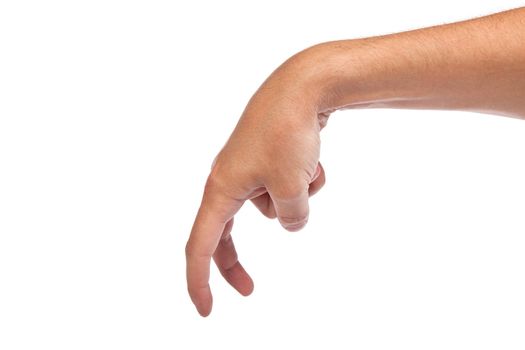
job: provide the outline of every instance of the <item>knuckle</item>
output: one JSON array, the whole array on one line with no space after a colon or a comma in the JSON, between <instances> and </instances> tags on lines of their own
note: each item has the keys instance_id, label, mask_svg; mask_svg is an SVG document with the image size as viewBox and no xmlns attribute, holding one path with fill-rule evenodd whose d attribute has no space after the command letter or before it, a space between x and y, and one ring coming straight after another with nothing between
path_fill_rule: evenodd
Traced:
<instances>
[{"instance_id":1,"label":"knuckle","mask_svg":"<svg viewBox=\"0 0 525 350\"><path fill-rule=\"evenodd\" d=\"M235 173L237 169L232 169L230 165L225 163L218 155L215 159L213 166L207 178L205 185L205 191L212 192L223 190L223 189L228 187L228 179L232 177L227 175L230 173Z\"/></svg>"},{"instance_id":2,"label":"knuckle","mask_svg":"<svg viewBox=\"0 0 525 350\"><path fill-rule=\"evenodd\" d=\"M201 247L197 244L192 243L190 239L186 245L185 249L185 253L187 261L195 261L204 259L208 259L210 256L207 252L203 251Z\"/></svg>"},{"instance_id":3,"label":"knuckle","mask_svg":"<svg viewBox=\"0 0 525 350\"><path fill-rule=\"evenodd\" d=\"M202 206L212 207L220 211L226 207L224 204L225 201L230 198L229 193L230 189L221 177L213 173L208 176L204 188Z\"/></svg>"},{"instance_id":4,"label":"knuckle","mask_svg":"<svg viewBox=\"0 0 525 350\"><path fill-rule=\"evenodd\" d=\"M243 200L247 188L251 186L252 179L246 175L246 173L241 166L226 164L223 162L218 161L207 177L204 188L204 194L206 198L212 198L216 196L237 200Z\"/></svg>"},{"instance_id":5,"label":"knuckle","mask_svg":"<svg viewBox=\"0 0 525 350\"><path fill-rule=\"evenodd\" d=\"M205 194L208 194L213 193L223 186L223 181L217 173L211 172L213 173L210 173L206 181L204 189Z\"/></svg>"}]
</instances>

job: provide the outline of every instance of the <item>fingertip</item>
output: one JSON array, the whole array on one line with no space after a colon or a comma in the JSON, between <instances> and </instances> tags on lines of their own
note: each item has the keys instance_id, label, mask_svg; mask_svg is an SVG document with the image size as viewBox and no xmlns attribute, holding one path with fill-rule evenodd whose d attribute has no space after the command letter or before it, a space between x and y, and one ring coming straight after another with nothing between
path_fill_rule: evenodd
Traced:
<instances>
[{"instance_id":1,"label":"fingertip","mask_svg":"<svg viewBox=\"0 0 525 350\"><path fill-rule=\"evenodd\" d=\"M292 232L297 232L301 230L305 227L306 224L295 224L297 225L283 226L287 231Z\"/></svg>"},{"instance_id":2,"label":"fingertip","mask_svg":"<svg viewBox=\"0 0 525 350\"><path fill-rule=\"evenodd\" d=\"M285 227L286 230L290 232L297 232L301 230L305 227L304 223L303 225L297 225Z\"/></svg>"},{"instance_id":3,"label":"fingertip","mask_svg":"<svg viewBox=\"0 0 525 350\"><path fill-rule=\"evenodd\" d=\"M253 291L254 287L254 283L252 279L241 264L237 260L237 263L229 269L220 271L229 284L235 288L241 295L246 296L250 295Z\"/></svg>"},{"instance_id":4,"label":"fingertip","mask_svg":"<svg viewBox=\"0 0 525 350\"><path fill-rule=\"evenodd\" d=\"M196 308L199 314L203 317L207 317L212 311L213 299L209 285L207 287L195 292L190 292L191 297L192 301Z\"/></svg>"},{"instance_id":5,"label":"fingertip","mask_svg":"<svg viewBox=\"0 0 525 350\"><path fill-rule=\"evenodd\" d=\"M290 232L295 232L299 231L305 227L308 221L308 217L304 217L306 218L293 219L287 218L279 218L280 223L283 228Z\"/></svg>"},{"instance_id":6,"label":"fingertip","mask_svg":"<svg viewBox=\"0 0 525 350\"><path fill-rule=\"evenodd\" d=\"M243 286L243 288L241 288L238 290L241 295L246 297L252 294L254 289L254 283L252 279L248 274L247 276L247 280Z\"/></svg>"},{"instance_id":7,"label":"fingertip","mask_svg":"<svg viewBox=\"0 0 525 350\"><path fill-rule=\"evenodd\" d=\"M200 315L200 316L204 317L208 317L210 315L211 311L211 307L204 309L197 309Z\"/></svg>"}]
</instances>

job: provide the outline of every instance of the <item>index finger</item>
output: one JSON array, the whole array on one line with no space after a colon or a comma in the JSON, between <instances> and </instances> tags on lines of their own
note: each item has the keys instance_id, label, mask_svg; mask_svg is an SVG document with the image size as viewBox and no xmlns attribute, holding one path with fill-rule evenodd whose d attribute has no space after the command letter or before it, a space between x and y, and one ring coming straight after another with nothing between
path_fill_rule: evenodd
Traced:
<instances>
[{"instance_id":1,"label":"index finger","mask_svg":"<svg viewBox=\"0 0 525 350\"><path fill-rule=\"evenodd\" d=\"M188 292L199 313L203 316L207 316L211 312L212 304L212 296L209 284L210 267L211 259L219 243L221 236L226 224L240 208L244 202L239 200L228 197L212 186L207 184L200 207L193 225L189 239L186 248L187 278Z\"/></svg>"}]
</instances>

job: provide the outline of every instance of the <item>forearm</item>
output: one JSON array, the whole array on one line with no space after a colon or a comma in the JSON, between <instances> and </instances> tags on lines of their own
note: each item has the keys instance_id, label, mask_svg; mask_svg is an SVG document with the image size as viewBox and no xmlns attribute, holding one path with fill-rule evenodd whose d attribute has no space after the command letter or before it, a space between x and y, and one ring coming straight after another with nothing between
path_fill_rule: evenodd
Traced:
<instances>
[{"instance_id":1,"label":"forearm","mask_svg":"<svg viewBox=\"0 0 525 350\"><path fill-rule=\"evenodd\" d=\"M317 90L319 112L328 112L343 108L372 108L377 107L402 108L443 109L473 111L525 118L525 7L477 19L407 32L371 38L331 42L318 45L306 50L294 59L302 69L310 70L301 78L310 84L310 89Z\"/></svg>"}]
</instances>

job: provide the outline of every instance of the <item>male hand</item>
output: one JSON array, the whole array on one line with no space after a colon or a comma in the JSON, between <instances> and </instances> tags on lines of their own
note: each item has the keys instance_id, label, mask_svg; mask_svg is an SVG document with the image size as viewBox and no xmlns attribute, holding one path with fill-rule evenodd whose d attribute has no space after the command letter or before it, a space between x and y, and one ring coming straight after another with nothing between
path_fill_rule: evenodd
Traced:
<instances>
[{"instance_id":1,"label":"male hand","mask_svg":"<svg viewBox=\"0 0 525 350\"><path fill-rule=\"evenodd\" d=\"M206 185L202 202L187 245L187 276L189 293L199 312L204 316L211 312L212 298L208 283L210 261L212 257L226 280L243 295L249 295L253 289L253 282L240 264L230 235L234 216L248 198L269 218L278 217L281 224L292 232L304 227L308 218L308 196L318 191L324 183L324 172L319 163L319 132L325 124L330 112L343 108L386 108L447 109L497 114L525 119L525 39L525 7L514 10L462 22L377 37L330 42L314 46L291 58L272 74L250 101L230 139L217 157Z\"/></svg>"},{"instance_id":2,"label":"male hand","mask_svg":"<svg viewBox=\"0 0 525 350\"><path fill-rule=\"evenodd\" d=\"M215 160L205 186L203 198L186 247L188 292L199 313L206 317L212 310L212 296L209 285L210 263L212 257L223 277L242 295L248 295L254 290L253 281L239 262L231 234L234 216L246 200L250 200L266 217L278 219L282 226L289 231L299 231L307 222L309 213L308 198L323 186L325 178L323 169L319 163L320 142L319 133L328 118L327 114L318 113L317 99L314 90L307 87L296 73L295 67L300 66L297 58L292 58L271 75L251 99L230 138Z\"/></svg>"}]
</instances>

